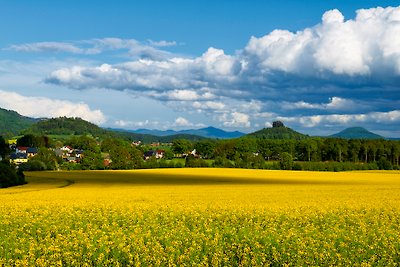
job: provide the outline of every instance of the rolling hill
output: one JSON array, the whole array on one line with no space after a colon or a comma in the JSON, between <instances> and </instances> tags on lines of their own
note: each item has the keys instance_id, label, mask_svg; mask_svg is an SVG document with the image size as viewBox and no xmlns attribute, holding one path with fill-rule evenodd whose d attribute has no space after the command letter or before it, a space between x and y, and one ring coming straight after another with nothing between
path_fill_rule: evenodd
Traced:
<instances>
[{"instance_id":1,"label":"rolling hill","mask_svg":"<svg viewBox=\"0 0 400 267\"><path fill-rule=\"evenodd\" d=\"M334 134L328 137L331 137L347 139L385 139L385 138L379 135L369 131L364 128L360 127L350 127L338 133Z\"/></svg>"},{"instance_id":2,"label":"rolling hill","mask_svg":"<svg viewBox=\"0 0 400 267\"><path fill-rule=\"evenodd\" d=\"M19 135L21 131L22 131L39 121L38 119L35 119L23 116L14 111L0 108L0 136L9 137L16 136L14 135Z\"/></svg>"},{"instance_id":3,"label":"rolling hill","mask_svg":"<svg viewBox=\"0 0 400 267\"><path fill-rule=\"evenodd\" d=\"M265 128L255 132L246 135L246 137L250 137L266 139L292 139L299 140L309 138L309 136L307 135L302 134L292 129L287 127L282 124L278 124L278 126L275 126L271 128Z\"/></svg>"},{"instance_id":4,"label":"rolling hill","mask_svg":"<svg viewBox=\"0 0 400 267\"><path fill-rule=\"evenodd\" d=\"M120 131L102 128L94 124L79 118L75 118L59 117L60 118L44 119L32 125L23 132L38 135L86 135L90 135L101 138L113 137L114 138L122 138L127 140L136 141L140 140L145 143L158 142L171 142L177 139L187 139L191 141L196 141L204 139L204 137L187 134L177 134L163 137L145 134L141 134L123 131Z\"/></svg>"}]
</instances>

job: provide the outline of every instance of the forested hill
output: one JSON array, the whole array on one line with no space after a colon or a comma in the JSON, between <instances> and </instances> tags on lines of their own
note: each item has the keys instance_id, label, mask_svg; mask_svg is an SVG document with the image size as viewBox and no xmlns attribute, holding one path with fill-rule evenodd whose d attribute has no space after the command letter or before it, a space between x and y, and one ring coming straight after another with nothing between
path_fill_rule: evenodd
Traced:
<instances>
[{"instance_id":1,"label":"forested hill","mask_svg":"<svg viewBox=\"0 0 400 267\"><path fill-rule=\"evenodd\" d=\"M60 117L50 119L42 120L32 125L24 131L25 134L44 135L91 135L95 137L105 138L110 137L127 139L125 140L137 141L139 140L146 143L157 142L171 142L177 139L186 139L192 141L198 141L206 138L198 136L185 134L180 134L161 137L152 135L131 133L132 132L117 131L103 128L79 118L74 118Z\"/></svg>"},{"instance_id":2,"label":"forested hill","mask_svg":"<svg viewBox=\"0 0 400 267\"><path fill-rule=\"evenodd\" d=\"M341 138L348 139L383 139L385 138L381 136L376 134L369 131L364 128L360 127L350 127L352 128L348 128L340 132L330 136L331 137Z\"/></svg>"},{"instance_id":3,"label":"forested hill","mask_svg":"<svg viewBox=\"0 0 400 267\"><path fill-rule=\"evenodd\" d=\"M289 139L300 140L305 139L310 137L307 135L302 134L294 130L283 125L283 123L278 121L273 123L273 127L271 128L265 128L263 129L249 134L245 136L250 137L252 137L264 139Z\"/></svg>"},{"instance_id":4,"label":"forested hill","mask_svg":"<svg viewBox=\"0 0 400 267\"><path fill-rule=\"evenodd\" d=\"M58 117L60 118L55 118L43 120L33 125L24 131L24 133L30 133L38 135L75 135L90 134L94 136L102 136L107 134L107 130L101 128L96 125L84 120L80 118L76 118Z\"/></svg>"},{"instance_id":5,"label":"forested hill","mask_svg":"<svg viewBox=\"0 0 400 267\"><path fill-rule=\"evenodd\" d=\"M9 137L17 135L23 130L29 127L33 124L39 120L23 116L14 111L0 108L0 136Z\"/></svg>"}]
</instances>

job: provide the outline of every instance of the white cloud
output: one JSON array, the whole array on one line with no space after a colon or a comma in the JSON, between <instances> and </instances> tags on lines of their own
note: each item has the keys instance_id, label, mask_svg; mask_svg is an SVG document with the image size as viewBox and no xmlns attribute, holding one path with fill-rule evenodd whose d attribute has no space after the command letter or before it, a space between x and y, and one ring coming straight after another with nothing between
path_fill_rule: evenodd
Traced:
<instances>
[{"instance_id":1,"label":"white cloud","mask_svg":"<svg viewBox=\"0 0 400 267\"><path fill-rule=\"evenodd\" d=\"M182 117L179 117L175 120L174 125L175 126L181 127L184 126L190 126L194 124L191 123L186 119Z\"/></svg>"},{"instance_id":2,"label":"white cloud","mask_svg":"<svg viewBox=\"0 0 400 267\"><path fill-rule=\"evenodd\" d=\"M128 49L131 54L140 55L140 59L117 64L95 67L81 67L77 66L52 72L46 81L74 88L106 88L118 90L132 90L145 93L149 91L165 92L177 90L181 93L206 87L213 88L215 95L241 99L258 99L272 96L276 98L282 97L282 90L293 88L309 87L314 92L321 87L348 87L348 90L368 84L379 84L381 89L399 83L400 65L400 22L397 15L400 11L400 7L394 7L359 10L355 19L345 20L339 10L327 11L322 17L321 23L294 33L286 30L275 30L263 37L252 37L244 49L232 55L227 55L223 50L211 47L200 56L194 58L178 56L142 44L135 40L112 38L90 40L92 49L102 51L108 49ZM291 90L292 95L303 94L303 90ZM300 108L314 108L304 102ZM196 100L194 94L188 99Z\"/></svg>"},{"instance_id":3,"label":"white cloud","mask_svg":"<svg viewBox=\"0 0 400 267\"><path fill-rule=\"evenodd\" d=\"M321 115L317 115L294 117L286 117L282 116L277 118L278 119L287 122L296 122L305 127L314 127L320 125L348 125L364 123L380 123L384 124L395 123L400 123L400 110L392 110L394 111L382 112L372 112L364 114L337 114Z\"/></svg>"},{"instance_id":4,"label":"white cloud","mask_svg":"<svg viewBox=\"0 0 400 267\"><path fill-rule=\"evenodd\" d=\"M331 110L337 110L344 111L355 110L363 106L363 104L357 103L351 99L347 99L339 97L332 97L329 99L329 103L309 103L304 101L292 102L288 102L284 101L282 104L282 108L283 108L287 110L308 109Z\"/></svg>"},{"instance_id":5,"label":"white cloud","mask_svg":"<svg viewBox=\"0 0 400 267\"><path fill-rule=\"evenodd\" d=\"M154 41L149 39L148 41L151 46L160 47L176 46L177 44L177 42L175 41L168 41L164 40L158 41Z\"/></svg>"},{"instance_id":6,"label":"white cloud","mask_svg":"<svg viewBox=\"0 0 400 267\"><path fill-rule=\"evenodd\" d=\"M196 109L201 110L223 110L227 107L226 106L224 103L215 101L207 101L203 102L195 101L197 102L193 102L192 106Z\"/></svg>"},{"instance_id":7,"label":"white cloud","mask_svg":"<svg viewBox=\"0 0 400 267\"><path fill-rule=\"evenodd\" d=\"M247 128L251 126L250 119L249 115L239 112L234 112L231 114L223 114L220 118L221 121L223 121L223 125L227 127L243 127Z\"/></svg>"},{"instance_id":8,"label":"white cloud","mask_svg":"<svg viewBox=\"0 0 400 267\"><path fill-rule=\"evenodd\" d=\"M347 75L352 76L359 75L364 76L376 73L382 74L382 68L388 71L387 75L399 74L400 54L400 26L397 14L400 12L400 8L375 8L357 11L357 18L345 21L343 15L337 10L328 11L323 15L321 24L293 33L282 30L277 30L260 38L252 37L245 49L251 64L263 67L260 71L276 70L291 73L310 76L321 79L327 79L331 75Z\"/></svg>"},{"instance_id":9,"label":"white cloud","mask_svg":"<svg viewBox=\"0 0 400 267\"><path fill-rule=\"evenodd\" d=\"M70 53L79 54L84 53L84 50L75 45L70 43L60 42L41 42L37 43L30 43L18 45L12 45L7 49L12 50L13 50L21 52L66 52Z\"/></svg>"},{"instance_id":10,"label":"white cloud","mask_svg":"<svg viewBox=\"0 0 400 267\"><path fill-rule=\"evenodd\" d=\"M103 113L99 110L91 110L87 104L83 103L74 103L69 101L45 98L46 97L35 97L25 96L12 92L0 91L0 105L2 108L14 110L22 115L36 118L61 117L59 116L74 117L78 117L96 124L102 124L106 122L106 119Z\"/></svg>"},{"instance_id":11,"label":"white cloud","mask_svg":"<svg viewBox=\"0 0 400 267\"><path fill-rule=\"evenodd\" d=\"M146 96L162 100L175 101L187 101L206 100L215 98L216 96L212 93L206 88L202 89L197 89L199 90L190 89L177 89L160 93L160 92L155 91L146 93Z\"/></svg>"},{"instance_id":12,"label":"white cloud","mask_svg":"<svg viewBox=\"0 0 400 267\"><path fill-rule=\"evenodd\" d=\"M44 53L48 52L52 53L57 52L61 52L77 54L95 55L109 51L123 50L127 50L129 55L132 57L147 58L158 60L167 58L171 56L169 52L155 48L156 47L172 46L176 42L159 41L161 42L150 42L150 45L145 44L133 39L109 38L103 38L101 39L94 39L71 42L39 42L35 43L15 44L10 46L5 50L13 50L19 52L39 52Z\"/></svg>"}]
</instances>

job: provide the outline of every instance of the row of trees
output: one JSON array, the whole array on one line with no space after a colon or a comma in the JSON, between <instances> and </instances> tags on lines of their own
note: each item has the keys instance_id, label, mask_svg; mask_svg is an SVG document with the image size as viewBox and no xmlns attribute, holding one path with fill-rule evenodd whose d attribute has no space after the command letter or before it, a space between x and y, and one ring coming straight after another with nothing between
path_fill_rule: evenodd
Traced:
<instances>
[{"instance_id":1,"label":"row of trees","mask_svg":"<svg viewBox=\"0 0 400 267\"><path fill-rule=\"evenodd\" d=\"M385 164L380 164L388 169L391 166L399 166L400 150L400 142L389 140L363 140L353 139L349 140L334 138L310 138L302 140L281 140L269 139L241 138L240 139L220 140L221 141L206 140L193 143L186 140L178 140L173 143L173 152L181 154L196 149L196 151L202 158L209 159L218 159L219 161L226 159L236 162L245 167L247 162L254 163L262 161L281 161L288 157L295 161L312 162L323 162L327 161L334 162L370 163L385 162Z\"/></svg>"},{"instance_id":2,"label":"row of trees","mask_svg":"<svg viewBox=\"0 0 400 267\"><path fill-rule=\"evenodd\" d=\"M62 144L84 151L84 155L79 164L66 163L49 148L59 144L53 142L44 136L25 135L16 141L19 146L34 146L39 147L39 153L26 164L20 166L20 170L86 169L125 169L157 167L205 167L209 166L224 167L284 169L347 170L356 168L383 169L399 168L400 141L378 140L352 140L329 138L310 138L302 140L269 139L251 138L244 138L224 140L204 140L196 142L191 142L185 139L175 140L169 148L165 147L167 160L172 159L173 155L187 158L185 164L165 161L153 159L143 161L143 153L149 148L145 146L139 147L132 146L130 142L115 138L108 138L101 140L88 136L73 136ZM4 159L8 148L5 143L4 139L0 139L0 153ZM197 157L187 157L195 149ZM109 159L110 164L105 166L104 159Z\"/></svg>"}]
</instances>

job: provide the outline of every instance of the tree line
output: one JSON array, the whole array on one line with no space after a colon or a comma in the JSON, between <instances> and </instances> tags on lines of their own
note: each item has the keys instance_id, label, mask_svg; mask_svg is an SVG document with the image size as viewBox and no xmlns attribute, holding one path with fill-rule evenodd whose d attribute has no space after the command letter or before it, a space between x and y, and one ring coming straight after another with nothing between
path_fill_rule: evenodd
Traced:
<instances>
[{"instance_id":1,"label":"tree line","mask_svg":"<svg viewBox=\"0 0 400 267\"><path fill-rule=\"evenodd\" d=\"M361 164L372 169L399 169L400 147L400 141L379 139L375 140L346 139L334 138L309 138L300 140L282 139L240 138L239 139L221 140L206 140L193 143L183 140L174 141L172 149L177 153L181 153L195 149L198 154L204 159L213 159L222 165L231 165L239 167L255 167L263 165L269 162L294 162L285 166L280 165L281 168L288 169L297 168L299 169L310 168L306 166L317 166L314 168L323 168L316 164L310 164L315 162L338 163L336 166L353 163L359 165L358 168L362 168ZM299 163L295 167L295 161ZM354 168L358 167L354 164Z\"/></svg>"},{"instance_id":2,"label":"tree line","mask_svg":"<svg viewBox=\"0 0 400 267\"><path fill-rule=\"evenodd\" d=\"M160 159L151 158L147 160L143 160L143 155L147 150L155 148L144 145L136 147L129 141L122 139L109 137L102 139L84 135L78 136L72 136L68 140L56 142L45 136L38 136L27 134L17 140L17 146L31 146L39 148L39 153L27 162L19 166L20 170L48 170L63 169L67 170L80 169L84 170L103 169L123 169L173 167L225 167L271 169L339 171L361 169L399 169L400 141L388 140L363 140L353 139L349 140L336 138L310 138L298 140L286 139L270 139L246 137L226 140L207 139L194 142L184 139L180 139L173 141L172 145L163 147L165 151L164 158ZM63 145L67 145L84 151L84 156L79 163L71 163L65 162L55 154L54 148ZM170 161L174 158L185 158L184 162ZM3 154L6 155L8 146L4 144ZM103 164L106 158L110 164Z\"/></svg>"}]
</instances>

